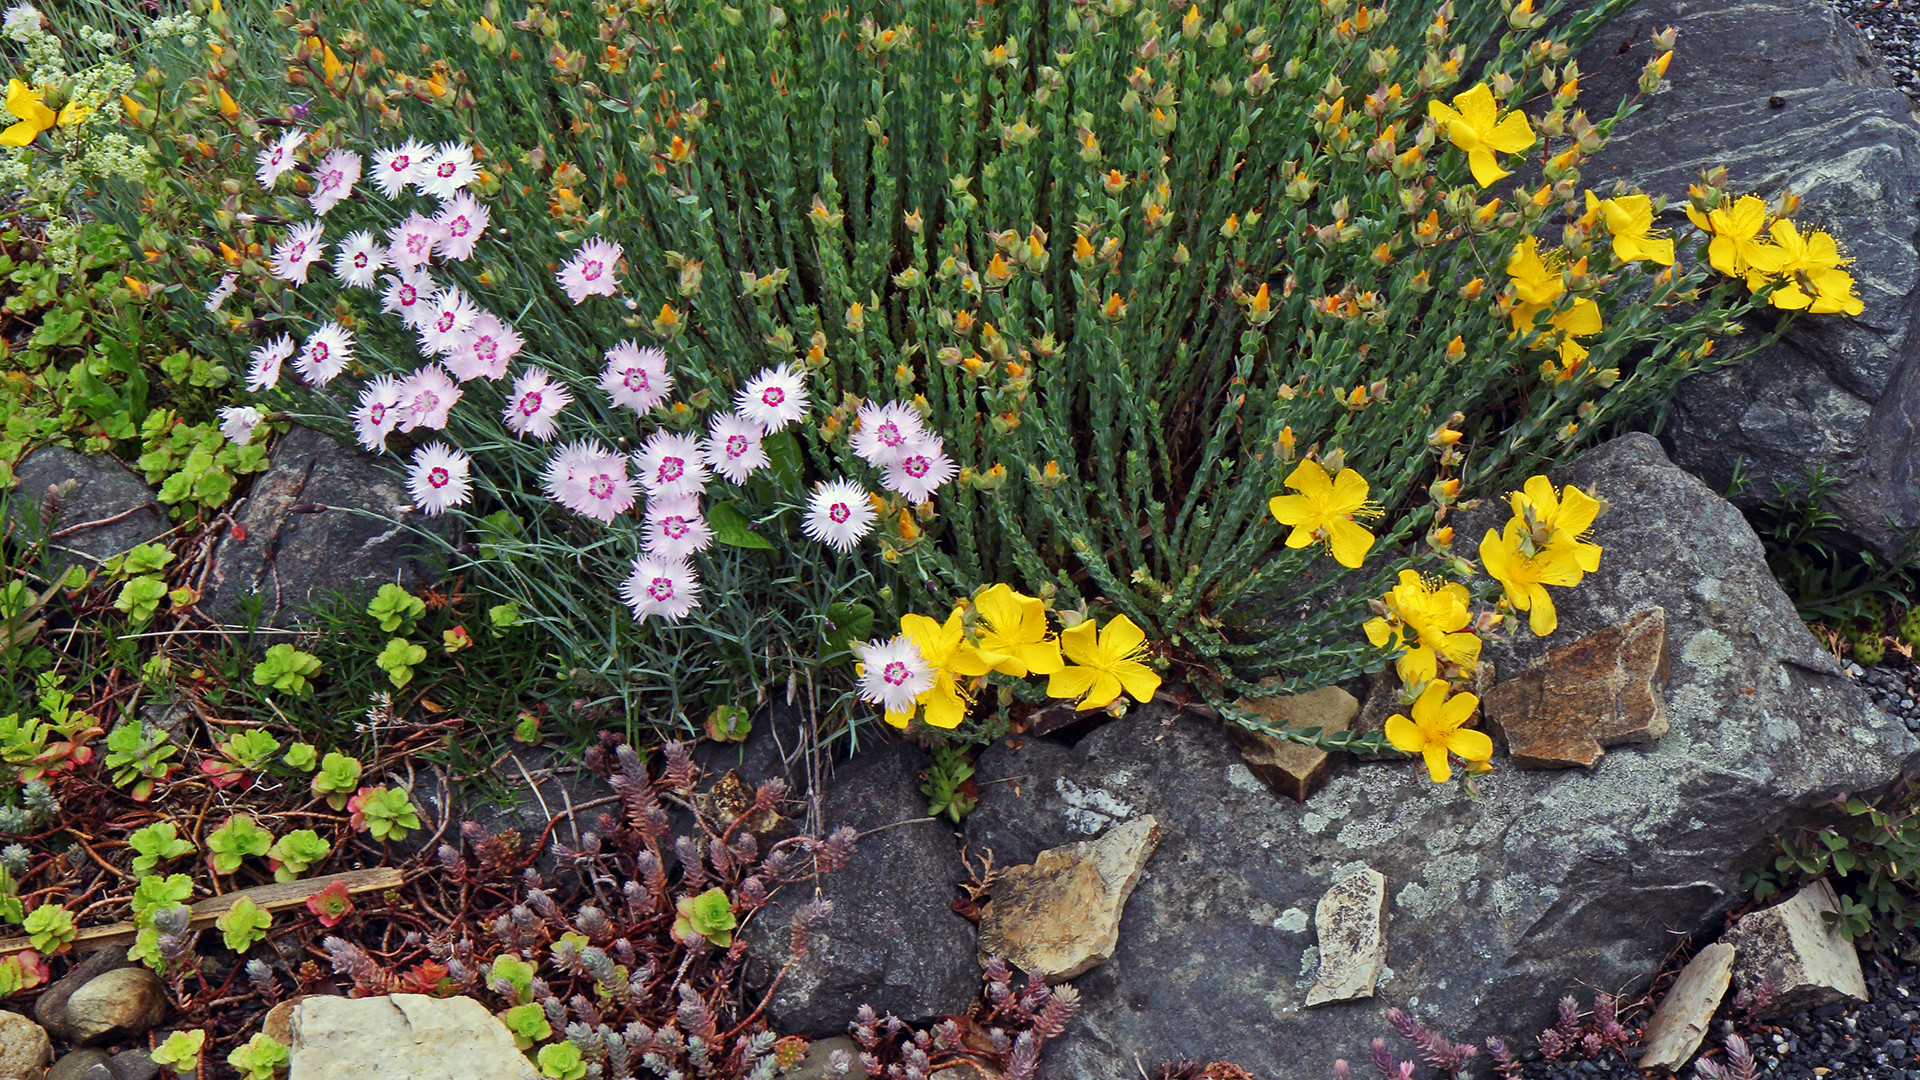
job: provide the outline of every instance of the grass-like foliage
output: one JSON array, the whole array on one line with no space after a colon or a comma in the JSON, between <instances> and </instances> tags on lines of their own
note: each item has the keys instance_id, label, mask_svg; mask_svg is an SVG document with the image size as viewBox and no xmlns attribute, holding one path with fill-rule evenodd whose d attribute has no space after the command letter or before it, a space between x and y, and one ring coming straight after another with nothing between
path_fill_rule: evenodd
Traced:
<instances>
[{"instance_id":1,"label":"grass-like foliage","mask_svg":"<svg viewBox=\"0 0 1920 1080\"><path fill-rule=\"evenodd\" d=\"M573 397L551 445L511 434L500 421L511 381L471 380L442 431L388 437L399 458L437 437L471 454L474 492L451 542L481 589L518 602L581 693L622 698L634 716L680 727L758 686L793 684L828 706L846 677L816 680L809 662L910 611L941 616L985 584L1006 581L1076 615L1096 603L1145 627L1164 665L1233 691L1256 673L1289 676L1266 691L1322 684L1379 661L1357 632L1361 602L1410 560L1449 554L1445 512L1456 499L1500 493L1526 471L1661 405L1681 377L1729 358L1710 346L1752 302L1742 284L1707 269L1704 236L1667 269L1631 243L1632 213L1594 212L1578 171L1614 122L1581 113L1571 48L1622 5L1603 2L1546 30L1546 13L1480 0L1391 11L1332 0L1173 6L1159 2L564 4L382 0L346 5L194 2L209 39L159 41L130 111L160 162L133 229L182 284L155 288L206 353L237 369L256 345L339 321L357 340L349 378L313 394L289 373L257 403L343 430L363 378L413 372L420 346L373 292L345 287L321 266L297 290L268 273L268 254L311 218L312 165L265 192L254 181L255 152L295 128L303 163L342 147L365 155L408 139L471 144L490 227L470 258L431 267L526 338L514 371L538 363ZM677 623L633 620L618 592L643 539L638 509L604 526L550 503L539 480L555 445L585 437L630 452L659 430L701 435L757 372L784 363L804 372L812 412L767 442L772 464L741 485L711 483L706 510L720 541L696 557L702 604ZM962 471L928 503L882 492L874 532L846 555L802 535L808 491L844 476L878 492L881 478L849 445L860 403L910 402ZM1387 515L1361 580L1307 549L1285 550L1267 501L1304 456L1359 470ZM596 383L605 351L625 339L666 350L674 395L637 419ZM1466 118L1447 130L1431 111L1469 88L1532 127L1488 136L1503 156L1464 153ZM571 302L554 272L595 237L623 245L616 294ZM323 219L328 244L364 227L382 236L426 198L381 199L368 182ZM1509 260L1535 234L1568 245L1516 270ZM236 290L211 320L200 300L228 272Z\"/></svg>"}]
</instances>

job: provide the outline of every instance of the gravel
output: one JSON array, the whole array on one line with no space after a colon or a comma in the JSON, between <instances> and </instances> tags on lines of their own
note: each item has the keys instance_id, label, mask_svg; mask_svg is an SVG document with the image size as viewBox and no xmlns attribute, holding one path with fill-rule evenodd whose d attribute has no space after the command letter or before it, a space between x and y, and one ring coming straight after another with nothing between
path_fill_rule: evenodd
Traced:
<instances>
[{"instance_id":1,"label":"gravel","mask_svg":"<svg viewBox=\"0 0 1920 1080\"><path fill-rule=\"evenodd\" d=\"M1833 0L1835 9L1858 28L1872 44L1894 82L1911 97L1920 98L1920 0Z\"/></svg>"}]
</instances>

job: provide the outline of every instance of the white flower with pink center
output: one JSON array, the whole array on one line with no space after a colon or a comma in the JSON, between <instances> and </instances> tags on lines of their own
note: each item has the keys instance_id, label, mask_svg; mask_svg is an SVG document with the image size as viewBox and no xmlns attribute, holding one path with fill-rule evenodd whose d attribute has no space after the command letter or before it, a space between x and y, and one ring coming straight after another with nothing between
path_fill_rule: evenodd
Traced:
<instances>
[{"instance_id":1,"label":"white flower with pink center","mask_svg":"<svg viewBox=\"0 0 1920 1080\"><path fill-rule=\"evenodd\" d=\"M238 445L244 446L250 443L255 430L265 418L263 413L258 409L250 406L231 406L220 409L219 414L222 422L220 428L222 436Z\"/></svg>"},{"instance_id":2,"label":"white flower with pink center","mask_svg":"<svg viewBox=\"0 0 1920 1080\"><path fill-rule=\"evenodd\" d=\"M305 284L309 269L324 259L325 249L321 239L323 228L320 222L314 221L297 226L290 230L287 239L276 245L271 261L271 272L277 277L296 284Z\"/></svg>"},{"instance_id":3,"label":"white flower with pink center","mask_svg":"<svg viewBox=\"0 0 1920 1080\"><path fill-rule=\"evenodd\" d=\"M432 219L440 231L438 251L444 258L463 262L469 258L490 221L490 211L467 193L461 191L448 201Z\"/></svg>"},{"instance_id":4,"label":"white flower with pink center","mask_svg":"<svg viewBox=\"0 0 1920 1080\"><path fill-rule=\"evenodd\" d=\"M374 153L372 180L384 196L390 199L396 198L413 182L421 164L432 154L432 149L410 138L403 146L384 149Z\"/></svg>"},{"instance_id":5,"label":"white flower with pink center","mask_svg":"<svg viewBox=\"0 0 1920 1080\"><path fill-rule=\"evenodd\" d=\"M550 498L573 511L603 522L610 522L632 508L637 496L636 484L627 476L627 458L622 454L610 452L599 443L578 441L559 450L550 461L543 475L543 483Z\"/></svg>"},{"instance_id":6,"label":"white flower with pink center","mask_svg":"<svg viewBox=\"0 0 1920 1080\"><path fill-rule=\"evenodd\" d=\"M803 374L784 363L775 368L763 370L745 385L736 398L736 411L742 416L760 425L765 433L772 434L785 428L788 424L804 419L808 411L809 397Z\"/></svg>"},{"instance_id":7,"label":"white flower with pink center","mask_svg":"<svg viewBox=\"0 0 1920 1080\"><path fill-rule=\"evenodd\" d=\"M858 483L845 479L818 483L809 499L808 509L802 524L802 531L811 538L843 553L851 551L872 528L877 516L870 496Z\"/></svg>"},{"instance_id":8,"label":"white flower with pink center","mask_svg":"<svg viewBox=\"0 0 1920 1080\"><path fill-rule=\"evenodd\" d=\"M642 348L632 341L624 341L605 352L606 365L600 377L600 384L615 404L626 407L643 416L665 400L671 391L672 381L664 351L651 347Z\"/></svg>"},{"instance_id":9,"label":"white flower with pink center","mask_svg":"<svg viewBox=\"0 0 1920 1080\"><path fill-rule=\"evenodd\" d=\"M515 433L545 442L552 439L556 431L558 416L572 400L571 395L560 385L554 382L547 371L533 366L516 378L507 406L501 413L506 426Z\"/></svg>"},{"instance_id":10,"label":"white flower with pink center","mask_svg":"<svg viewBox=\"0 0 1920 1080\"><path fill-rule=\"evenodd\" d=\"M323 216L341 201L349 197L362 174L362 157L357 153L343 149L335 149L324 158L315 170L313 191L308 198L315 214Z\"/></svg>"},{"instance_id":11,"label":"white flower with pink center","mask_svg":"<svg viewBox=\"0 0 1920 1080\"><path fill-rule=\"evenodd\" d=\"M874 640L856 648L860 655L859 695L863 701L882 706L889 714L910 714L915 710L917 697L934 687L935 676L909 635L901 634L887 641Z\"/></svg>"},{"instance_id":12,"label":"white flower with pink center","mask_svg":"<svg viewBox=\"0 0 1920 1080\"><path fill-rule=\"evenodd\" d=\"M203 305L206 312L212 314L219 312L224 303L234 295L237 287L237 274L229 272L223 275L216 287L208 292Z\"/></svg>"},{"instance_id":13,"label":"white flower with pink center","mask_svg":"<svg viewBox=\"0 0 1920 1080\"><path fill-rule=\"evenodd\" d=\"M752 472L769 464L769 458L763 444L763 433L759 425L736 414L717 414L710 419L709 434L702 444L702 454L708 466L716 473L737 485L744 484Z\"/></svg>"},{"instance_id":14,"label":"white flower with pink center","mask_svg":"<svg viewBox=\"0 0 1920 1080\"><path fill-rule=\"evenodd\" d=\"M423 194L442 200L448 200L478 177L479 169L474 162L471 148L464 144L443 142L431 157L423 162L413 179L416 189Z\"/></svg>"},{"instance_id":15,"label":"white flower with pink center","mask_svg":"<svg viewBox=\"0 0 1920 1080\"><path fill-rule=\"evenodd\" d=\"M926 502L935 491L957 475L957 465L943 452L943 442L939 437L924 436L906 447L899 457L886 466L883 475L883 486L914 503Z\"/></svg>"},{"instance_id":16,"label":"white flower with pink center","mask_svg":"<svg viewBox=\"0 0 1920 1080\"><path fill-rule=\"evenodd\" d=\"M591 295L613 296L618 288L616 266L623 253L622 245L595 238L584 243L562 266L556 274L557 281L574 304L578 305Z\"/></svg>"},{"instance_id":17,"label":"white flower with pink center","mask_svg":"<svg viewBox=\"0 0 1920 1080\"><path fill-rule=\"evenodd\" d=\"M434 249L440 239L440 225L416 212L386 232L388 241L387 258L389 265L402 270L411 270L425 266L431 259Z\"/></svg>"},{"instance_id":18,"label":"white flower with pink center","mask_svg":"<svg viewBox=\"0 0 1920 1080\"><path fill-rule=\"evenodd\" d=\"M295 152L304 141L305 133L297 130L284 132L273 145L258 152L256 156L256 175L261 187L271 190L280 176L295 166Z\"/></svg>"},{"instance_id":19,"label":"white flower with pink center","mask_svg":"<svg viewBox=\"0 0 1920 1080\"><path fill-rule=\"evenodd\" d=\"M632 572L622 585L622 597L631 609L636 620L643 622L649 617L657 615L670 622L677 622L699 606L699 582L691 565L688 561L644 555L635 560Z\"/></svg>"},{"instance_id":20,"label":"white flower with pink center","mask_svg":"<svg viewBox=\"0 0 1920 1080\"><path fill-rule=\"evenodd\" d=\"M417 331L432 308L432 301L438 290L437 284L424 271L402 267L397 275L389 274L386 278L386 286L382 296L383 311L400 316L407 326Z\"/></svg>"},{"instance_id":21,"label":"white flower with pink center","mask_svg":"<svg viewBox=\"0 0 1920 1080\"><path fill-rule=\"evenodd\" d=\"M345 285L366 289L374 288L379 271L385 267L385 247L367 230L360 230L350 234L336 249L333 264L334 273Z\"/></svg>"},{"instance_id":22,"label":"white flower with pink center","mask_svg":"<svg viewBox=\"0 0 1920 1080\"><path fill-rule=\"evenodd\" d=\"M398 431L409 432L422 427L440 431L446 426L451 409L464 393L438 364L430 364L422 367L401 381L401 415Z\"/></svg>"},{"instance_id":23,"label":"white flower with pink center","mask_svg":"<svg viewBox=\"0 0 1920 1080\"><path fill-rule=\"evenodd\" d=\"M295 369L302 378L314 385L323 386L343 372L353 358L354 341L350 332L336 322L328 321L312 333L294 362Z\"/></svg>"},{"instance_id":24,"label":"white flower with pink center","mask_svg":"<svg viewBox=\"0 0 1920 1080\"><path fill-rule=\"evenodd\" d=\"M666 559L685 559L709 546L713 538L713 531L703 516L698 496L676 496L648 500L642 546L647 554Z\"/></svg>"},{"instance_id":25,"label":"white flower with pink center","mask_svg":"<svg viewBox=\"0 0 1920 1080\"><path fill-rule=\"evenodd\" d=\"M415 505L428 516L435 516L454 506L465 504L471 495L470 460L467 454L437 441L415 450L407 481L410 495Z\"/></svg>"},{"instance_id":26,"label":"white flower with pink center","mask_svg":"<svg viewBox=\"0 0 1920 1080\"><path fill-rule=\"evenodd\" d=\"M282 366L294 353L295 345L291 335L283 335L252 350L250 354L251 361L248 374L247 389L256 393L276 387Z\"/></svg>"},{"instance_id":27,"label":"white flower with pink center","mask_svg":"<svg viewBox=\"0 0 1920 1080\"><path fill-rule=\"evenodd\" d=\"M379 375L362 388L358 405L353 414L359 444L369 451L384 452L386 436L395 430L402 418L401 403L403 390L400 381L386 375Z\"/></svg>"},{"instance_id":28,"label":"white flower with pink center","mask_svg":"<svg viewBox=\"0 0 1920 1080\"><path fill-rule=\"evenodd\" d=\"M456 287L448 287L437 293L417 328L422 356L439 356L451 351L461 344L465 335L477 321L480 310L462 290Z\"/></svg>"},{"instance_id":29,"label":"white flower with pink center","mask_svg":"<svg viewBox=\"0 0 1920 1080\"><path fill-rule=\"evenodd\" d=\"M666 432L655 432L635 456L640 483L653 498L687 495L699 495L704 489L708 474L698 441L691 436Z\"/></svg>"},{"instance_id":30,"label":"white flower with pink center","mask_svg":"<svg viewBox=\"0 0 1920 1080\"><path fill-rule=\"evenodd\" d=\"M920 417L908 404L895 402L879 405L869 402L857 412L858 428L852 439L852 447L855 453L874 466L883 467L897 460L905 451L909 443L922 437L925 433Z\"/></svg>"},{"instance_id":31,"label":"white flower with pink center","mask_svg":"<svg viewBox=\"0 0 1920 1080\"><path fill-rule=\"evenodd\" d=\"M524 345L524 339L513 327L489 312L481 311L462 339L441 361L457 379L463 382L481 378L497 380L505 376L510 362Z\"/></svg>"}]
</instances>

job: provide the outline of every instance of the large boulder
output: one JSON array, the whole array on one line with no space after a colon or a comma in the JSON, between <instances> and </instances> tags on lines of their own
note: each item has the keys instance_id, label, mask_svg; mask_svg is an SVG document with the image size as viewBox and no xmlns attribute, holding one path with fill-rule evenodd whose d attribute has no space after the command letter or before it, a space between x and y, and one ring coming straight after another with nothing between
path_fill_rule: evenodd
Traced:
<instances>
[{"instance_id":1,"label":"large boulder","mask_svg":"<svg viewBox=\"0 0 1920 1080\"><path fill-rule=\"evenodd\" d=\"M821 785L819 820L822 836L847 826L863 834L850 865L819 878L820 895L833 903L831 912L812 936L809 956L788 970L768 1003L767 1018L777 1030L816 1036L843 1034L861 1003L913 1022L964 1013L981 992L973 926L952 911L956 883L968 878L950 824L929 818L917 774L925 759L915 746L897 738L868 736L854 759L841 763ZM790 884L748 926L756 973L764 980L787 962L792 913L815 896L812 887Z\"/></svg>"},{"instance_id":2,"label":"large boulder","mask_svg":"<svg viewBox=\"0 0 1920 1080\"><path fill-rule=\"evenodd\" d=\"M27 537L45 537L52 549L90 567L167 533L168 525L151 488L138 475L110 456L86 457L64 447L48 446L32 452L13 470L19 484L8 498L8 517Z\"/></svg>"},{"instance_id":3,"label":"large boulder","mask_svg":"<svg viewBox=\"0 0 1920 1080\"><path fill-rule=\"evenodd\" d=\"M1920 523L1920 439L1920 368L1907 360L1920 267L1914 240L1920 229L1920 130L1907 97L1892 85L1864 38L1828 4L1790 0L1644 0L1599 33L1580 57L1584 101L1600 112L1637 93L1635 83L1651 52L1648 31L1673 25L1680 30L1676 54L1660 92L1645 97L1586 170L1585 182L1602 191L1618 178L1669 198L1668 222L1684 231L1686 188L1704 169L1725 165L1734 189L1772 198L1785 188L1803 196L1801 219L1829 230L1849 255L1866 311L1858 318L1822 316L1803 319L1781 340L1744 364L1687 380L1676 397L1663 438L1679 464L1724 493L1739 467L1750 481L1736 497L1747 503L1773 497L1778 483L1802 489L1808 468L1823 468L1840 483L1830 502L1858 538L1889 556L1900 547L1899 532Z\"/></svg>"},{"instance_id":4,"label":"large boulder","mask_svg":"<svg viewBox=\"0 0 1920 1080\"><path fill-rule=\"evenodd\" d=\"M1141 707L1069 747L1039 740L990 748L979 761L980 806L967 821L968 846L1008 865L1140 815L1153 814L1166 834L1125 912L1113 958L1078 981L1085 1008L1063 1038L1049 1045L1041 1075L1106 1080L1137 1075L1134 1063L1224 1057L1269 1080L1323 1080L1336 1056L1362 1062L1391 1005L1458 1037L1535 1032L1550 1020L1554 999L1580 986L1623 987L1655 970L1677 933L1698 929L1741 900L1738 878L1782 828L1815 815L1837 794L1885 787L1920 757L1912 736L1869 703L1807 631L1765 567L1759 542L1736 510L1667 459L1653 438L1637 434L1600 446L1556 475L1612 502L1593 534L1606 551L1599 571L1577 588L1556 590L1561 629L1552 638L1487 643L1496 672L1518 673L1552 647L1620 623L1651 605L1665 609L1672 659L1664 698L1670 730L1653 743L1613 747L1589 769L1518 770L1501 755L1469 792L1431 783L1418 762L1349 763L1305 805L1275 797L1246 766L1218 723L1156 705ZM1312 914L1331 885L1365 868L1386 876L1390 931L1374 997L1306 1007L1319 965Z\"/></svg>"},{"instance_id":5,"label":"large boulder","mask_svg":"<svg viewBox=\"0 0 1920 1080\"><path fill-rule=\"evenodd\" d=\"M365 601L384 583L397 583L411 590L437 579L417 517L396 512L411 500L399 477L362 454L312 429L294 427L273 449L268 470L258 477L214 553L214 562L200 610L218 623L235 623L257 600L260 625L285 626L336 596Z\"/></svg>"}]
</instances>

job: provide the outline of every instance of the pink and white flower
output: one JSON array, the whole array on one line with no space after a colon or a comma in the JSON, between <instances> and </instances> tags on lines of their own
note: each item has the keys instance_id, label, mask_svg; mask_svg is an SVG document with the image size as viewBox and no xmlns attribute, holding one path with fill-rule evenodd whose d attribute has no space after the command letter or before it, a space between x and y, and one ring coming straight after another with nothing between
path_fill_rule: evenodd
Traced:
<instances>
[{"instance_id":1,"label":"pink and white flower","mask_svg":"<svg viewBox=\"0 0 1920 1080\"><path fill-rule=\"evenodd\" d=\"M413 179L416 189L423 194L442 200L448 200L478 176L479 168L474 164L472 149L464 143L443 143L420 167Z\"/></svg>"},{"instance_id":2,"label":"pink and white flower","mask_svg":"<svg viewBox=\"0 0 1920 1080\"><path fill-rule=\"evenodd\" d=\"M856 482L845 479L818 483L810 498L802 529L806 535L842 553L851 551L872 528L877 516L868 493Z\"/></svg>"},{"instance_id":3,"label":"pink and white flower","mask_svg":"<svg viewBox=\"0 0 1920 1080\"><path fill-rule=\"evenodd\" d=\"M376 152L373 161L373 182L387 199L397 198L414 180L419 167L432 153L431 148L409 138L402 146L387 148Z\"/></svg>"},{"instance_id":4,"label":"pink and white flower","mask_svg":"<svg viewBox=\"0 0 1920 1080\"><path fill-rule=\"evenodd\" d=\"M702 514L698 496L676 496L648 500L642 546L648 555L666 559L686 559L696 552L705 550L713 541L713 531Z\"/></svg>"},{"instance_id":5,"label":"pink and white flower","mask_svg":"<svg viewBox=\"0 0 1920 1080\"><path fill-rule=\"evenodd\" d=\"M295 166L295 152L304 141L306 133L296 130L290 130L283 133L274 144L258 152L256 156L256 176L263 189L272 189L280 176Z\"/></svg>"},{"instance_id":6,"label":"pink and white flower","mask_svg":"<svg viewBox=\"0 0 1920 1080\"><path fill-rule=\"evenodd\" d=\"M611 522L632 508L637 495L636 485L626 474L627 461L624 455L610 452L598 442L577 442L560 449L550 461L543 475L543 483L550 498L569 509L602 522Z\"/></svg>"},{"instance_id":7,"label":"pink and white flower","mask_svg":"<svg viewBox=\"0 0 1920 1080\"><path fill-rule=\"evenodd\" d=\"M386 277L386 286L382 296L382 307L385 312L399 315L409 328L418 329L432 309L432 301L439 287L427 273L416 269L401 269L397 275L391 274Z\"/></svg>"},{"instance_id":8,"label":"pink and white flower","mask_svg":"<svg viewBox=\"0 0 1920 1080\"><path fill-rule=\"evenodd\" d=\"M736 414L717 414L711 417L709 434L702 444L702 456L712 470L736 485L744 484L752 472L769 464L769 457L763 445L763 434L759 425Z\"/></svg>"},{"instance_id":9,"label":"pink and white flower","mask_svg":"<svg viewBox=\"0 0 1920 1080\"><path fill-rule=\"evenodd\" d=\"M416 269L427 264L440 237L440 225L416 212L386 232L389 243L386 259L391 266L403 270Z\"/></svg>"},{"instance_id":10,"label":"pink and white flower","mask_svg":"<svg viewBox=\"0 0 1920 1080\"><path fill-rule=\"evenodd\" d=\"M658 498L700 494L704 489L707 473L698 442L692 436L663 432L653 434L635 455L640 483L652 497Z\"/></svg>"},{"instance_id":11,"label":"pink and white flower","mask_svg":"<svg viewBox=\"0 0 1920 1080\"><path fill-rule=\"evenodd\" d=\"M736 411L745 418L759 424L765 433L772 434L805 417L810 401L803 374L784 363L775 368L763 370L740 391L736 401Z\"/></svg>"},{"instance_id":12,"label":"pink and white flower","mask_svg":"<svg viewBox=\"0 0 1920 1080\"><path fill-rule=\"evenodd\" d=\"M463 262L469 258L490 221L490 211L466 192L459 192L444 205L432 220L441 232L437 250L444 258Z\"/></svg>"},{"instance_id":13,"label":"pink and white flower","mask_svg":"<svg viewBox=\"0 0 1920 1080\"><path fill-rule=\"evenodd\" d=\"M222 436L238 445L244 446L250 443L255 430L265 418L264 414L258 409L251 406L230 406L220 409L219 414L222 422L220 428Z\"/></svg>"},{"instance_id":14,"label":"pink and white flower","mask_svg":"<svg viewBox=\"0 0 1920 1080\"><path fill-rule=\"evenodd\" d=\"M352 233L336 248L333 264L334 273L345 285L366 289L374 288L378 273L385 265L385 247L367 230L359 230Z\"/></svg>"},{"instance_id":15,"label":"pink and white flower","mask_svg":"<svg viewBox=\"0 0 1920 1080\"><path fill-rule=\"evenodd\" d=\"M276 245L270 267L274 276L296 284L305 284L310 267L323 260L325 252L324 245L321 241L323 226L318 220L292 227L286 240Z\"/></svg>"},{"instance_id":16,"label":"pink and white flower","mask_svg":"<svg viewBox=\"0 0 1920 1080\"><path fill-rule=\"evenodd\" d=\"M438 364L427 364L401 381L399 406L401 415L398 431L407 432L423 427L440 431L446 426L450 410L464 393Z\"/></svg>"},{"instance_id":17,"label":"pink and white flower","mask_svg":"<svg viewBox=\"0 0 1920 1080\"><path fill-rule=\"evenodd\" d=\"M562 266L556 275L557 281L576 306L592 295L611 296L617 291L618 283L615 268L623 253L621 245L598 238L587 240Z\"/></svg>"},{"instance_id":18,"label":"pink and white flower","mask_svg":"<svg viewBox=\"0 0 1920 1080\"><path fill-rule=\"evenodd\" d=\"M667 398L672 389L672 376L667 370L667 361L664 351L651 347L643 348L631 341L623 341L605 353L606 366L600 377L600 384L616 405L624 406L643 416Z\"/></svg>"},{"instance_id":19,"label":"pink and white flower","mask_svg":"<svg viewBox=\"0 0 1920 1080\"><path fill-rule=\"evenodd\" d=\"M291 335L283 334L281 336L252 350L247 385L248 391L256 393L276 386L280 375L281 367L294 353L295 345Z\"/></svg>"},{"instance_id":20,"label":"pink and white flower","mask_svg":"<svg viewBox=\"0 0 1920 1080\"><path fill-rule=\"evenodd\" d=\"M901 634L887 641L874 640L857 647L862 665L859 681L859 696L863 701L882 706L888 713L909 714L915 710L917 697L934 687L935 676L909 635Z\"/></svg>"},{"instance_id":21,"label":"pink and white flower","mask_svg":"<svg viewBox=\"0 0 1920 1080\"><path fill-rule=\"evenodd\" d=\"M315 170L314 190L308 197L315 214L323 216L341 201L349 196L362 175L362 157L357 153L344 149L335 149L324 158Z\"/></svg>"},{"instance_id":22,"label":"pink and white flower","mask_svg":"<svg viewBox=\"0 0 1920 1080\"><path fill-rule=\"evenodd\" d=\"M437 441L415 450L407 482L409 492L416 506L428 516L435 516L452 507L465 504L471 496L470 459L466 453Z\"/></svg>"},{"instance_id":23,"label":"pink and white flower","mask_svg":"<svg viewBox=\"0 0 1920 1080\"><path fill-rule=\"evenodd\" d=\"M402 386L399 381L387 375L378 375L361 389L358 407L353 414L358 442L369 451L384 452L386 436L397 427L401 419Z\"/></svg>"},{"instance_id":24,"label":"pink and white flower","mask_svg":"<svg viewBox=\"0 0 1920 1080\"><path fill-rule=\"evenodd\" d=\"M225 273L216 287L209 291L205 299L204 306L205 311L210 314L217 313L228 299L232 297L237 287L237 273Z\"/></svg>"},{"instance_id":25,"label":"pink and white flower","mask_svg":"<svg viewBox=\"0 0 1920 1080\"><path fill-rule=\"evenodd\" d=\"M919 415L909 405L897 402L880 405L870 402L861 407L857 413L858 429L852 437L852 448L857 455L876 467L883 467L899 459L906 451L908 445L925 434Z\"/></svg>"},{"instance_id":26,"label":"pink and white flower","mask_svg":"<svg viewBox=\"0 0 1920 1080\"><path fill-rule=\"evenodd\" d=\"M422 354L436 356L449 352L461 344L464 336L477 321L480 310L462 290L456 287L449 287L441 290L434 296L432 304L417 328Z\"/></svg>"},{"instance_id":27,"label":"pink and white flower","mask_svg":"<svg viewBox=\"0 0 1920 1080\"><path fill-rule=\"evenodd\" d=\"M526 370L515 381L508 405L501 414L507 427L516 434L528 436L543 442L551 440L556 432L558 416L573 399L564 387L553 382L549 373L537 366Z\"/></svg>"},{"instance_id":28,"label":"pink and white flower","mask_svg":"<svg viewBox=\"0 0 1920 1080\"><path fill-rule=\"evenodd\" d=\"M512 326L491 313L482 309L458 344L442 358L442 362L456 378L463 382L478 378L497 379L504 377L511 360L524 345L524 339Z\"/></svg>"},{"instance_id":29,"label":"pink and white flower","mask_svg":"<svg viewBox=\"0 0 1920 1080\"><path fill-rule=\"evenodd\" d=\"M632 573L622 584L622 597L631 609L636 620L643 622L650 616L658 615L670 622L677 622L699 606L699 582L691 564L685 561L644 555L634 561Z\"/></svg>"},{"instance_id":30,"label":"pink and white flower","mask_svg":"<svg viewBox=\"0 0 1920 1080\"><path fill-rule=\"evenodd\" d=\"M308 338L294 364L299 375L313 385L324 386L344 371L353 358L354 339L346 328L333 321L328 321L315 330Z\"/></svg>"},{"instance_id":31,"label":"pink and white flower","mask_svg":"<svg viewBox=\"0 0 1920 1080\"><path fill-rule=\"evenodd\" d=\"M943 442L939 437L924 436L908 445L901 455L885 467L882 481L885 487L914 503L926 502L941 487L957 475L957 465L943 452Z\"/></svg>"}]
</instances>

